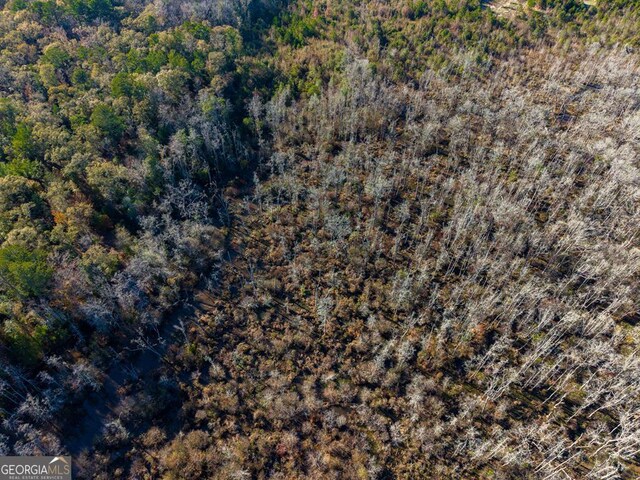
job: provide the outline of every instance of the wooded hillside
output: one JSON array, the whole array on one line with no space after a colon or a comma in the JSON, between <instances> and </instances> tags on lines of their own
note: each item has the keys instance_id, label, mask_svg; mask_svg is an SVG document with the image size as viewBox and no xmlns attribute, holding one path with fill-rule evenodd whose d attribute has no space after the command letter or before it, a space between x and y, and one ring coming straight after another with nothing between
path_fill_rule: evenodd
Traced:
<instances>
[{"instance_id":1,"label":"wooded hillside","mask_svg":"<svg viewBox=\"0 0 640 480\"><path fill-rule=\"evenodd\" d=\"M631 479L640 476L640 225L640 119L639 6L631 1L533 1L504 5L473 0L389 1L310 0L306 2L234 1L11 0L0 6L0 455L72 455L77 478L117 479L354 478L363 479Z\"/></svg>"}]
</instances>

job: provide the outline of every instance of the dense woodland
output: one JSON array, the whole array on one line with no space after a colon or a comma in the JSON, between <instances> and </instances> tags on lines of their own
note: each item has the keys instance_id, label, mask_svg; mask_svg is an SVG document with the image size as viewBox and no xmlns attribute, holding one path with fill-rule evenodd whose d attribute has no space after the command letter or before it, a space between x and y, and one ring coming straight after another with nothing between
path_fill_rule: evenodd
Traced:
<instances>
[{"instance_id":1,"label":"dense woodland","mask_svg":"<svg viewBox=\"0 0 640 480\"><path fill-rule=\"evenodd\" d=\"M640 475L640 10L637 0L530 0L518 4L513 15L500 14L498 0L306 0L0 0L0 455L72 455L77 479L632 479Z\"/></svg>"}]
</instances>

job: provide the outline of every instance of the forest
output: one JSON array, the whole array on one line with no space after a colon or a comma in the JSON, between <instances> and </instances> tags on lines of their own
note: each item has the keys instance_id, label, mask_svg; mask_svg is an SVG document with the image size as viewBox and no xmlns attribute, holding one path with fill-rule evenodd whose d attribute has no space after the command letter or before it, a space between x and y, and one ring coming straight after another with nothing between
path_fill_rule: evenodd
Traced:
<instances>
[{"instance_id":1,"label":"forest","mask_svg":"<svg viewBox=\"0 0 640 480\"><path fill-rule=\"evenodd\" d=\"M640 3L635 0L0 0L0 456L71 455L75 479L469 479L611 480L640 478Z\"/></svg>"}]
</instances>

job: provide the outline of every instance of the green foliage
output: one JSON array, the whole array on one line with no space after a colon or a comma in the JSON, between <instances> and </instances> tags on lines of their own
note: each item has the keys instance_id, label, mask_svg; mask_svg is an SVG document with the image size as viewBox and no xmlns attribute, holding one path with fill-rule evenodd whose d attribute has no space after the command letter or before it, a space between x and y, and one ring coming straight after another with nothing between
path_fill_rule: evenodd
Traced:
<instances>
[{"instance_id":1,"label":"green foliage","mask_svg":"<svg viewBox=\"0 0 640 480\"><path fill-rule=\"evenodd\" d=\"M87 167L87 183L96 193L98 198L110 206L126 210L131 207L131 200L133 194L130 176L126 167L110 162L97 161Z\"/></svg>"},{"instance_id":2,"label":"green foliage","mask_svg":"<svg viewBox=\"0 0 640 480\"><path fill-rule=\"evenodd\" d=\"M166 54L162 51L156 50L151 50L148 54L143 60L144 70L149 71L155 73L159 72L162 67L167 63L167 58Z\"/></svg>"},{"instance_id":3,"label":"green foliage","mask_svg":"<svg viewBox=\"0 0 640 480\"><path fill-rule=\"evenodd\" d=\"M28 9L32 12L44 23L50 25L58 24L60 19L64 14L63 7L55 0L37 0L30 3Z\"/></svg>"},{"instance_id":4,"label":"green foliage","mask_svg":"<svg viewBox=\"0 0 640 480\"><path fill-rule=\"evenodd\" d=\"M39 162L22 157L17 157L6 163L0 163L0 176L12 175L25 177L31 179L41 178L42 172L41 164Z\"/></svg>"},{"instance_id":5,"label":"green foliage","mask_svg":"<svg viewBox=\"0 0 640 480\"><path fill-rule=\"evenodd\" d=\"M118 254L114 250L110 251L99 245L95 245L91 247L83 254L81 262L84 268L88 270L90 274L97 269L103 275L107 277L113 276L118 270L121 265L121 262Z\"/></svg>"},{"instance_id":6,"label":"green foliage","mask_svg":"<svg viewBox=\"0 0 640 480\"><path fill-rule=\"evenodd\" d=\"M45 251L34 249L29 249L20 245L6 245L0 249L0 278L4 292L10 296L16 297L31 297L40 295L44 292L53 272L46 262L47 255Z\"/></svg>"},{"instance_id":7,"label":"green foliage","mask_svg":"<svg viewBox=\"0 0 640 480\"><path fill-rule=\"evenodd\" d=\"M143 93L143 89L136 83L131 75L124 72L118 72L111 81L111 88L112 94L115 98L124 97L122 96L140 98Z\"/></svg>"},{"instance_id":8,"label":"green foliage","mask_svg":"<svg viewBox=\"0 0 640 480\"><path fill-rule=\"evenodd\" d=\"M42 229L48 217L48 211L45 203L38 193L38 184L34 181L21 176L8 175L0 177L0 241L4 241L12 231L30 231L36 234ZM36 240L32 238L29 242Z\"/></svg>"},{"instance_id":9,"label":"green foliage","mask_svg":"<svg viewBox=\"0 0 640 480\"><path fill-rule=\"evenodd\" d=\"M531 15L529 19L529 27L531 31L534 38L542 38L547 30L548 26L548 21L546 16L538 12L534 11Z\"/></svg>"},{"instance_id":10,"label":"green foliage","mask_svg":"<svg viewBox=\"0 0 640 480\"><path fill-rule=\"evenodd\" d=\"M187 21L182 26L183 29L190 34L197 40L203 40L207 42L211 39L211 34L210 27L201 22Z\"/></svg>"},{"instance_id":11,"label":"green foliage","mask_svg":"<svg viewBox=\"0 0 640 480\"><path fill-rule=\"evenodd\" d=\"M172 68L180 70L189 70L189 61L180 53L174 50L170 50L168 57L168 63Z\"/></svg>"},{"instance_id":12,"label":"green foliage","mask_svg":"<svg viewBox=\"0 0 640 480\"><path fill-rule=\"evenodd\" d=\"M319 20L310 16L305 17L295 14L287 14L276 20L276 33L281 41L295 48L299 48L307 44L308 39L317 35L320 27Z\"/></svg>"},{"instance_id":13,"label":"green foliage","mask_svg":"<svg viewBox=\"0 0 640 480\"><path fill-rule=\"evenodd\" d=\"M117 20L117 17L113 2L110 0L66 0L67 7L72 14L90 21L93 20L100 19L108 21L113 21Z\"/></svg>"},{"instance_id":14,"label":"green foliage","mask_svg":"<svg viewBox=\"0 0 640 480\"><path fill-rule=\"evenodd\" d=\"M43 353L43 348L46 343L49 329L46 325L41 323L32 327L17 319L8 320L3 326L2 335L8 346L13 357L21 364L28 367L34 367L42 357Z\"/></svg>"},{"instance_id":15,"label":"green foliage","mask_svg":"<svg viewBox=\"0 0 640 480\"><path fill-rule=\"evenodd\" d=\"M5 151L8 147L12 139L16 132L16 109L8 99L0 99L0 160L4 159L6 155Z\"/></svg>"},{"instance_id":16,"label":"green foliage","mask_svg":"<svg viewBox=\"0 0 640 480\"><path fill-rule=\"evenodd\" d=\"M20 311L16 312L6 311L6 304L1 304L3 308L3 314L9 317L2 325L0 329L0 340L7 346L12 358L25 367L30 368L37 366L46 352L60 347L67 337L68 332L60 320L53 319L45 320L34 311L24 312Z\"/></svg>"},{"instance_id":17,"label":"green foliage","mask_svg":"<svg viewBox=\"0 0 640 480\"><path fill-rule=\"evenodd\" d=\"M123 121L113 110L109 105L103 103L96 106L93 111L90 118L90 122L101 134L115 142L119 141L125 130L125 126Z\"/></svg>"},{"instance_id":18,"label":"green foliage","mask_svg":"<svg viewBox=\"0 0 640 480\"><path fill-rule=\"evenodd\" d=\"M15 122L17 110L11 101L7 99L0 98L0 134L3 138L7 137L11 137L15 132Z\"/></svg>"},{"instance_id":19,"label":"green foliage","mask_svg":"<svg viewBox=\"0 0 640 480\"><path fill-rule=\"evenodd\" d=\"M65 66L69 61L71 57L59 44L52 44L45 49L42 59L46 62L51 64L56 68L61 68Z\"/></svg>"},{"instance_id":20,"label":"green foliage","mask_svg":"<svg viewBox=\"0 0 640 480\"><path fill-rule=\"evenodd\" d=\"M412 19L420 18L428 14L429 10L429 3L423 0L420 0L416 2L410 2L409 6Z\"/></svg>"},{"instance_id":21,"label":"green foliage","mask_svg":"<svg viewBox=\"0 0 640 480\"><path fill-rule=\"evenodd\" d=\"M87 83L90 77L87 71L82 68L78 67L73 70L71 77L71 80L74 85L83 85Z\"/></svg>"},{"instance_id":22,"label":"green foliage","mask_svg":"<svg viewBox=\"0 0 640 480\"><path fill-rule=\"evenodd\" d=\"M32 135L32 128L25 123L19 123L17 126L11 142L11 150L13 158L24 159L33 159L39 154L39 148Z\"/></svg>"},{"instance_id":23,"label":"green foliage","mask_svg":"<svg viewBox=\"0 0 640 480\"><path fill-rule=\"evenodd\" d=\"M14 0L8 3L9 7L10 10L14 12L20 11L26 9L29 5L29 3L25 0Z\"/></svg>"}]
</instances>

